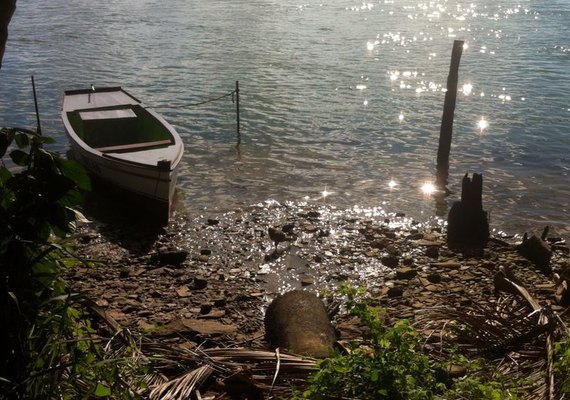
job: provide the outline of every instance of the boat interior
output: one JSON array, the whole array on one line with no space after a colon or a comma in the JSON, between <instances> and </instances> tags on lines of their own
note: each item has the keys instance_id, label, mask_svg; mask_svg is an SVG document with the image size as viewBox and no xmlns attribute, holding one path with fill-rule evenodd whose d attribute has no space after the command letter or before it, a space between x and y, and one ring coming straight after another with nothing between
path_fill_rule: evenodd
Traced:
<instances>
[{"instance_id":1,"label":"boat interior","mask_svg":"<svg viewBox=\"0 0 570 400\"><path fill-rule=\"evenodd\" d=\"M119 106L109 107L95 109L79 110L68 112L68 118L76 133L88 146L102 152L131 152L166 147L174 143L174 139L170 131L148 111L139 105L123 105Z\"/></svg>"}]
</instances>

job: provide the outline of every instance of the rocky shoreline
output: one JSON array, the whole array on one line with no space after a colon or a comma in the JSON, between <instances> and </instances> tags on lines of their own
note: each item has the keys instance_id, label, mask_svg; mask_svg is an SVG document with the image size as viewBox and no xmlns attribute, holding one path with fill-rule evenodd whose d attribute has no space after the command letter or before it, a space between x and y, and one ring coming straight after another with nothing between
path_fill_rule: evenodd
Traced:
<instances>
[{"instance_id":1,"label":"rocky shoreline","mask_svg":"<svg viewBox=\"0 0 570 400\"><path fill-rule=\"evenodd\" d=\"M368 294L394 318L404 318L414 323L425 310L440 307L459 309L472 304L494 304L501 294L494 285L494 278L500 267L512 270L523 285L539 300L561 312L565 309L555 302L555 282L530 261L518 254L514 245L494 237L483 251L470 254L454 252L447 248L441 221L417 223L400 214L387 215L381 210L341 210L328 206L268 202L246 209L192 218L176 217L166 229L157 229L124 223L115 224L95 222L81 224L72 238L84 263L66 271L64 275L74 289L87 295L110 318L125 328L193 348L197 346L218 347L244 346L261 348L265 346L263 326L264 311L276 295L292 289L301 288L320 295L334 293L343 281L355 286L366 286ZM569 248L562 238L549 238L554 253L551 262L552 271L559 273L570 264ZM341 310L334 321L342 340L359 336L358 326ZM268 234L268 228L282 229L286 234L282 241L273 242Z\"/></svg>"}]
</instances>

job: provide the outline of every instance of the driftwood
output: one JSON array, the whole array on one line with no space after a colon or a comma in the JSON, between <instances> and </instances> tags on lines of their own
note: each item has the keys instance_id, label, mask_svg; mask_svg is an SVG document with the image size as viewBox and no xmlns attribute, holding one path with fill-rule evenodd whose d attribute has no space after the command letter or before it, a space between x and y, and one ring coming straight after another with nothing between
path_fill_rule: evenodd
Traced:
<instances>
[{"instance_id":1,"label":"driftwood","mask_svg":"<svg viewBox=\"0 0 570 400\"><path fill-rule=\"evenodd\" d=\"M454 248L479 248L485 246L489 238L489 225L487 217L487 213L483 210L482 199L482 174L474 174L471 180L466 173L463 179L462 184L461 200L454 203L449 212L448 219L447 239L449 247Z\"/></svg>"},{"instance_id":2,"label":"driftwood","mask_svg":"<svg viewBox=\"0 0 570 400\"><path fill-rule=\"evenodd\" d=\"M551 274L551 270L550 263L552 255L552 251L549 244L547 243L546 239L549 227L546 226L540 238L534 235L529 238L525 232L522 243L517 246L517 252L521 255L534 263L540 270L546 274Z\"/></svg>"},{"instance_id":3,"label":"driftwood","mask_svg":"<svg viewBox=\"0 0 570 400\"><path fill-rule=\"evenodd\" d=\"M558 304L565 307L570 306L570 265L567 265L561 272L560 274L554 274L556 289L555 294L555 298Z\"/></svg>"}]
</instances>

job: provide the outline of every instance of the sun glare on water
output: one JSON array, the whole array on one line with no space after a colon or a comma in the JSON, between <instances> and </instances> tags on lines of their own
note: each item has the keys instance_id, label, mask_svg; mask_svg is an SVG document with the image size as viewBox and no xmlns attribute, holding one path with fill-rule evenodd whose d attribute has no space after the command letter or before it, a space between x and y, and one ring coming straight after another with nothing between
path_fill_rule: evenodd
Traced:
<instances>
[{"instance_id":1,"label":"sun glare on water","mask_svg":"<svg viewBox=\"0 0 570 400\"><path fill-rule=\"evenodd\" d=\"M328 191L325 185L325 188L321 193L323 199L325 199L330 195L334 193L332 191Z\"/></svg>"},{"instance_id":2,"label":"sun glare on water","mask_svg":"<svg viewBox=\"0 0 570 400\"><path fill-rule=\"evenodd\" d=\"M432 194L434 194L436 191L437 190L435 185L430 181L425 181L421 187L421 190L424 195L424 198L431 198Z\"/></svg>"},{"instance_id":3,"label":"sun glare on water","mask_svg":"<svg viewBox=\"0 0 570 400\"><path fill-rule=\"evenodd\" d=\"M477 126L481 133L482 133L484 129L486 129L489 125L487 120L483 117L480 117L482 118L478 121Z\"/></svg>"}]
</instances>

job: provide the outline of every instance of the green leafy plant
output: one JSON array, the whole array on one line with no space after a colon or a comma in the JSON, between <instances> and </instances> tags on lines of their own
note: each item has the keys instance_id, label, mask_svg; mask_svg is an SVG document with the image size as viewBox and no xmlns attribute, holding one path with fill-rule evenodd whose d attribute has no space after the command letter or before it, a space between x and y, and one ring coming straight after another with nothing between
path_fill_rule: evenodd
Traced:
<instances>
[{"instance_id":1,"label":"green leafy plant","mask_svg":"<svg viewBox=\"0 0 570 400\"><path fill-rule=\"evenodd\" d=\"M351 313L359 318L360 322L367 328L363 343L351 343L348 347L348 354L342 354L336 349L330 357L319 362L319 369L310 379L310 386L303 394L303 398L314 399L343 398L374 399L428 399L445 390L445 385L437 380L436 372L438 366L421 351L417 332L405 321L399 321L391 326L386 326L383 310L368 305L362 298L364 291L360 289L354 289L344 286L341 292L347 297L347 306Z\"/></svg>"},{"instance_id":2,"label":"green leafy plant","mask_svg":"<svg viewBox=\"0 0 570 400\"><path fill-rule=\"evenodd\" d=\"M293 397L313 400L349 398L354 399L466 399L479 400L516 399L522 390L520 382L505 382L502 376L482 359L471 360L460 353L457 347L448 349L447 356L443 361L432 358L422 350L420 334L406 321L402 320L390 323L384 309L372 306L365 296L365 288L354 289L344 284L340 292L345 296L348 311L357 317L365 329L362 342L351 342L346 353L335 350L330 357L319 362L319 370L310 377L308 388L304 392L294 391ZM469 374L461 378L452 379L447 372L452 365L464 367Z\"/></svg>"},{"instance_id":3,"label":"green leafy plant","mask_svg":"<svg viewBox=\"0 0 570 400\"><path fill-rule=\"evenodd\" d=\"M52 139L26 129L2 128L0 132L0 289L0 353L0 398L35 398L56 399L101 398L108 397L125 399L138 398L140 392L146 388L143 379L147 363L130 335L120 333L104 342L102 336L92 326L88 309L59 277L60 270L71 263L71 252L61 240L72 230L77 214L75 208L82 200L81 192L90 189L90 181L84 169L78 164L44 149L43 145L53 143Z\"/></svg>"},{"instance_id":4,"label":"green leafy plant","mask_svg":"<svg viewBox=\"0 0 570 400\"><path fill-rule=\"evenodd\" d=\"M465 372L464 376L447 381L447 390L435 398L449 400L455 399L460 400L480 400L517 399L527 388L531 387L532 383L519 381L507 381L494 364L482 358L469 358L460 352L459 346L455 345L447 351L446 359L441 363L442 369L447 371L454 367L459 367L464 368Z\"/></svg>"},{"instance_id":5,"label":"green leafy plant","mask_svg":"<svg viewBox=\"0 0 570 400\"><path fill-rule=\"evenodd\" d=\"M504 383L500 377L497 377L497 380L490 380L484 381L477 377L468 377L460 379L455 382L453 387L449 390L440 398L448 400L456 399L459 400L497 400L512 399L514 400L520 398L517 388L514 385L511 389Z\"/></svg>"},{"instance_id":6,"label":"green leafy plant","mask_svg":"<svg viewBox=\"0 0 570 400\"><path fill-rule=\"evenodd\" d=\"M25 398L65 399L96 398L135 399L148 387L143 380L146 370L146 359L141 353L133 337L125 333L120 333L109 339L103 339L90 322L92 317L81 304L81 297L76 295L64 294L53 298L42 308L43 312L28 336L29 349L31 356L30 375L22 382L21 387Z\"/></svg>"},{"instance_id":7,"label":"green leafy plant","mask_svg":"<svg viewBox=\"0 0 570 400\"><path fill-rule=\"evenodd\" d=\"M52 139L28 130L16 128L0 128L0 325L4 327L0 332L0 377L7 382L19 381L27 372L26 368L29 355L26 350L25 339L37 316L39 307L51 294L59 266L60 247L51 240L54 235L62 237L69 232L75 217L74 207L82 200L80 190L90 188L90 181L85 171L77 164L43 148L45 144L53 143Z\"/></svg>"},{"instance_id":8,"label":"green leafy plant","mask_svg":"<svg viewBox=\"0 0 570 400\"><path fill-rule=\"evenodd\" d=\"M554 355L556 360L554 364L556 373L561 381L560 391L565 394L570 394L570 336L566 336L564 339L554 344Z\"/></svg>"}]
</instances>

